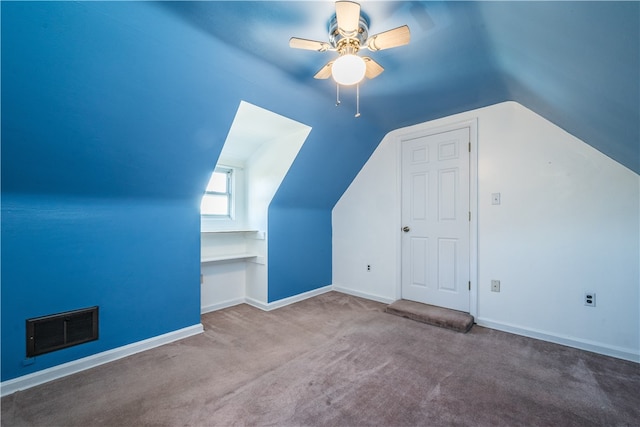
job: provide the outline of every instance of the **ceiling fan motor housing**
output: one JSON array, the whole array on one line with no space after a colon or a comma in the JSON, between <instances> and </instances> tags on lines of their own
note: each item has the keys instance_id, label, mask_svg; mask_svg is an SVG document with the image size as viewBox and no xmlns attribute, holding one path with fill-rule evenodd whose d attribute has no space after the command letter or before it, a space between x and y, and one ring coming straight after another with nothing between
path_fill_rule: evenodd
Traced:
<instances>
[{"instance_id":1,"label":"ceiling fan motor housing","mask_svg":"<svg viewBox=\"0 0 640 427\"><path fill-rule=\"evenodd\" d=\"M337 17L335 13L329 22L329 39L332 46L339 52L341 48L343 49L348 46L352 48L357 45L356 52L362 46L364 46L368 36L369 18L362 13L360 13L358 29L354 34L344 34L338 27Z\"/></svg>"}]
</instances>

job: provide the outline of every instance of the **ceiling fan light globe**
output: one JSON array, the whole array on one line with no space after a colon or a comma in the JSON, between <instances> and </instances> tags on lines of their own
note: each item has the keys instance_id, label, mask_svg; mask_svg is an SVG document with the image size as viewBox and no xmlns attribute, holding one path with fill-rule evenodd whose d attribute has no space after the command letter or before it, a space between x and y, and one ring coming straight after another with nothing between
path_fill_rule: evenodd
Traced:
<instances>
[{"instance_id":1,"label":"ceiling fan light globe","mask_svg":"<svg viewBox=\"0 0 640 427\"><path fill-rule=\"evenodd\" d=\"M346 86L357 84L364 78L366 70L366 65L363 59L357 55L349 54L345 54L336 59L332 66L332 76L336 83Z\"/></svg>"}]
</instances>

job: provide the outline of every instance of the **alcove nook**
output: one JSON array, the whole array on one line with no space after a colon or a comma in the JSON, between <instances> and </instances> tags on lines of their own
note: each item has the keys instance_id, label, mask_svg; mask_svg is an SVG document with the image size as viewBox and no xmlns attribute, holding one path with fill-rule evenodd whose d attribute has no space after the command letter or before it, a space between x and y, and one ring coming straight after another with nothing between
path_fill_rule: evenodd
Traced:
<instances>
[{"instance_id":1,"label":"alcove nook","mask_svg":"<svg viewBox=\"0 0 640 427\"><path fill-rule=\"evenodd\" d=\"M310 131L310 127L244 101L241 101L216 166L231 172L229 186L232 202L228 215L201 215L201 312L205 313L245 302L264 307L268 302L268 211L269 205Z\"/></svg>"}]
</instances>

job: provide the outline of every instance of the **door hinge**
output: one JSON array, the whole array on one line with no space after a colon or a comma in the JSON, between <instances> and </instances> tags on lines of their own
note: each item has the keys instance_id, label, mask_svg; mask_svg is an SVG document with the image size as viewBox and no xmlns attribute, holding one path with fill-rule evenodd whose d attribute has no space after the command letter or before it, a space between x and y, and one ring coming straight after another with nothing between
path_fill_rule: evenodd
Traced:
<instances>
[{"instance_id":1,"label":"door hinge","mask_svg":"<svg viewBox=\"0 0 640 427\"><path fill-rule=\"evenodd\" d=\"M471 152L471 142L469 142L468 145L468 152Z\"/></svg>"},{"instance_id":2,"label":"door hinge","mask_svg":"<svg viewBox=\"0 0 640 427\"><path fill-rule=\"evenodd\" d=\"M469 280L468 285L468 289L470 292L471 288L471 283Z\"/></svg>"},{"instance_id":3,"label":"door hinge","mask_svg":"<svg viewBox=\"0 0 640 427\"><path fill-rule=\"evenodd\" d=\"M468 215L469 221L471 221L471 213L469 210Z\"/></svg>"}]
</instances>

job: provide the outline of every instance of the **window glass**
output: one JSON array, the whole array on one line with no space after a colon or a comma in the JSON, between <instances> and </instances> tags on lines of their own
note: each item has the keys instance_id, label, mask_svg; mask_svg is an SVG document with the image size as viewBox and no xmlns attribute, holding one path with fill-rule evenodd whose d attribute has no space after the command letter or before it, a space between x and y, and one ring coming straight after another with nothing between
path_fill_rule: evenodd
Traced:
<instances>
[{"instance_id":1,"label":"window glass","mask_svg":"<svg viewBox=\"0 0 640 427\"><path fill-rule=\"evenodd\" d=\"M232 204L231 184L233 169L219 167L213 172L201 201L201 208L200 206L201 215L225 217L231 218Z\"/></svg>"},{"instance_id":2,"label":"window glass","mask_svg":"<svg viewBox=\"0 0 640 427\"><path fill-rule=\"evenodd\" d=\"M227 216L229 212L229 200L228 196L222 195L215 195L205 194L202 199L201 204L201 215L220 215Z\"/></svg>"},{"instance_id":3,"label":"window glass","mask_svg":"<svg viewBox=\"0 0 640 427\"><path fill-rule=\"evenodd\" d=\"M214 171L210 179L206 189L207 192L211 192L226 193L228 188L228 184L227 173L220 171Z\"/></svg>"}]
</instances>

